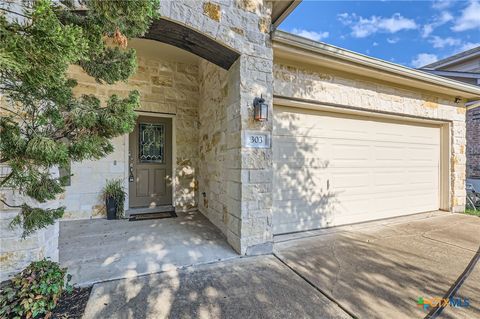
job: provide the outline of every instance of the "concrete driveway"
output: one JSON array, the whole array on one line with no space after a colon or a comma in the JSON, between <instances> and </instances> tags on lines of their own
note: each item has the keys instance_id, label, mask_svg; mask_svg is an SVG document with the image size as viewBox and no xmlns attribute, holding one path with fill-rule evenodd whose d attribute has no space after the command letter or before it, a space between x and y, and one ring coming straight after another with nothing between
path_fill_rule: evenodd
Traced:
<instances>
[{"instance_id":1,"label":"concrete driveway","mask_svg":"<svg viewBox=\"0 0 480 319\"><path fill-rule=\"evenodd\" d=\"M273 256L264 256L240 258L223 262L139 277L97 284L93 288L83 319L102 318L156 318L236 318L240 319L255 318L350 318L342 310Z\"/></svg>"},{"instance_id":2,"label":"concrete driveway","mask_svg":"<svg viewBox=\"0 0 480 319\"><path fill-rule=\"evenodd\" d=\"M418 298L443 297L474 255L480 244L480 218L471 216L439 212L398 219L276 237L275 255L246 257L143 276L95 284L85 313L84 319L103 318L307 318L423 318L428 312L417 305ZM475 269L456 295L470 300L470 307L462 309L447 307L440 318L480 318L480 264Z\"/></svg>"},{"instance_id":3,"label":"concrete driveway","mask_svg":"<svg viewBox=\"0 0 480 319\"><path fill-rule=\"evenodd\" d=\"M306 233L277 237L275 246L276 256L301 276L358 318L423 318L428 312L417 305L418 298L443 297L470 261L480 245L480 218L471 216L439 212L392 220ZM480 264L476 268L456 295L470 300L470 307L461 309L447 307L440 318L480 318Z\"/></svg>"}]
</instances>

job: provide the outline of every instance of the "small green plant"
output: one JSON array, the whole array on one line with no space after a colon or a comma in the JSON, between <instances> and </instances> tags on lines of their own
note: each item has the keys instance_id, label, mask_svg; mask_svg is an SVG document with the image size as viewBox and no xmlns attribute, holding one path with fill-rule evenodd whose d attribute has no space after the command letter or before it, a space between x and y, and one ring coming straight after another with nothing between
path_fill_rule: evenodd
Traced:
<instances>
[{"instance_id":1,"label":"small green plant","mask_svg":"<svg viewBox=\"0 0 480 319\"><path fill-rule=\"evenodd\" d=\"M20 273L9 281L3 284L0 294L0 318L36 318L40 316L47 318L51 317L51 311L55 308L60 297L63 291L72 292L72 286L68 284L71 276L66 274L66 268L60 268L58 263L45 259L32 263Z\"/></svg>"},{"instance_id":2,"label":"small green plant","mask_svg":"<svg viewBox=\"0 0 480 319\"><path fill-rule=\"evenodd\" d=\"M466 208L465 210L465 214L473 215L475 216L479 216L480 218L480 210L478 209L475 210L470 208Z\"/></svg>"},{"instance_id":3,"label":"small green plant","mask_svg":"<svg viewBox=\"0 0 480 319\"><path fill-rule=\"evenodd\" d=\"M117 205L117 210L116 212L117 218L122 218L124 213L124 205L126 194L125 190L123 186L123 182L120 178L115 180L107 180L106 184L104 188L103 193L104 200L107 200L108 198L112 198L116 201Z\"/></svg>"}]
</instances>

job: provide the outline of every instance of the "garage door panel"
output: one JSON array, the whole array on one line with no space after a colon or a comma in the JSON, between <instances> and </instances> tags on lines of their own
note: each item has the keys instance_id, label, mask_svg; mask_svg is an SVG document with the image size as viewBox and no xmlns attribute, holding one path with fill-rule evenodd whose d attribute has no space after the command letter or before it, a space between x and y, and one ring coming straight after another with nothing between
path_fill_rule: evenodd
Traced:
<instances>
[{"instance_id":1,"label":"garage door panel","mask_svg":"<svg viewBox=\"0 0 480 319\"><path fill-rule=\"evenodd\" d=\"M275 234L365 221L439 209L439 199L440 131L439 127L392 121L382 121L371 118L303 110L299 114L296 109L282 108L275 108L274 117L273 148L274 169L273 224Z\"/></svg>"},{"instance_id":2,"label":"garage door panel","mask_svg":"<svg viewBox=\"0 0 480 319\"><path fill-rule=\"evenodd\" d=\"M373 181L373 185L376 187L389 186L402 186L407 183L406 179L405 178L405 171L402 169L398 170L394 170L378 171L372 174Z\"/></svg>"},{"instance_id":3,"label":"garage door panel","mask_svg":"<svg viewBox=\"0 0 480 319\"><path fill-rule=\"evenodd\" d=\"M334 143L331 148L331 152L332 160L354 161L363 160L368 160L370 156L370 147L367 143L361 144L363 143L348 143L350 144L342 143L344 144L338 143Z\"/></svg>"},{"instance_id":4,"label":"garage door panel","mask_svg":"<svg viewBox=\"0 0 480 319\"><path fill-rule=\"evenodd\" d=\"M334 223L333 218L333 208L321 208L312 210L306 206L296 206L289 210L285 210L279 211L277 215L273 219L273 223L278 226L285 231L289 228L294 231L303 230L308 226L308 229L317 228L319 227L315 225L321 225L321 227L331 226ZM281 220L281 223L278 221Z\"/></svg>"},{"instance_id":5,"label":"garage door panel","mask_svg":"<svg viewBox=\"0 0 480 319\"><path fill-rule=\"evenodd\" d=\"M349 188L361 188L369 186L369 181L368 174L361 169L356 171L350 170L348 172L344 172L344 170L337 170L340 172L336 173L333 169L331 174L335 174L335 178L334 182L330 182L332 188L339 190L343 190Z\"/></svg>"}]
</instances>

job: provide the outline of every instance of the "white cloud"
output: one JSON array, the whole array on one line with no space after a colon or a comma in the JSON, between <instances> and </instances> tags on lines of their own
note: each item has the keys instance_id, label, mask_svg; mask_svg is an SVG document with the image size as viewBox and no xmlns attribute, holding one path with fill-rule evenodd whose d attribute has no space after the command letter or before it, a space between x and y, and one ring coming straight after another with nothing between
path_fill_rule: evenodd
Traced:
<instances>
[{"instance_id":1,"label":"white cloud","mask_svg":"<svg viewBox=\"0 0 480 319\"><path fill-rule=\"evenodd\" d=\"M379 45L378 42L373 42L372 45L373 46L375 47Z\"/></svg>"},{"instance_id":2,"label":"white cloud","mask_svg":"<svg viewBox=\"0 0 480 319\"><path fill-rule=\"evenodd\" d=\"M433 24L427 24L422 27L422 37L425 38L427 37L433 32L434 28Z\"/></svg>"},{"instance_id":3,"label":"white cloud","mask_svg":"<svg viewBox=\"0 0 480 319\"><path fill-rule=\"evenodd\" d=\"M451 13L447 11L443 11L439 16L435 16L432 22L423 26L421 34L423 38L425 38L429 36L434 30L435 29L448 22L453 20L453 17Z\"/></svg>"},{"instance_id":4,"label":"white cloud","mask_svg":"<svg viewBox=\"0 0 480 319\"><path fill-rule=\"evenodd\" d=\"M438 36L433 36L429 41L433 46L435 48L443 48L449 46L458 46L462 44L462 41L459 39L454 38L450 37L442 38Z\"/></svg>"},{"instance_id":5,"label":"white cloud","mask_svg":"<svg viewBox=\"0 0 480 319\"><path fill-rule=\"evenodd\" d=\"M359 38L363 38L378 32L393 33L403 30L408 30L415 29L418 27L414 20L403 17L400 13L396 13L389 17L372 16L369 18L364 18L355 14L342 13L338 15L338 20L345 25L351 26L352 36Z\"/></svg>"},{"instance_id":6,"label":"white cloud","mask_svg":"<svg viewBox=\"0 0 480 319\"><path fill-rule=\"evenodd\" d=\"M452 30L457 32L464 31L477 28L480 28L480 4L478 0L470 0L469 4L462 12L461 16L456 20L455 24L452 28Z\"/></svg>"},{"instance_id":7,"label":"white cloud","mask_svg":"<svg viewBox=\"0 0 480 319\"><path fill-rule=\"evenodd\" d=\"M308 38L315 41L320 41L328 37L329 36L329 32L321 32L311 31L303 29L300 29L294 28L291 32L295 34L303 37Z\"/></svg>"},{"instance_id":8,"label":"white cloud","mask_svg":"<svg viewBox=\"0 0 480 319\"><path fill-rule=\"evenodd\" d=\"M400 39L397 37L393 37L395 38L387 38L387 42L391 44L395 44L395 43L399 42Z\"/></svg>"},{"instance_id":9,"label":"white cloud","mask_svg":"<svg viewBox=\"0 0 480 319\"><path fill-rule=\"evenodd\" d=\"M411 65L416 68L421 67L434 62L438 60L438 58L435 54L421 53L420 53L411 61Z\"/></svg>"},{"instance_id":10,"label":"white cloud","mask_svg":"<svg viewBox=\"0 0 480 319\"><path fill-rule=\"evenodd\" d=\"M432 8L439 10L441 10L450 7L453 1L451 0L434 0L432 4Z\"/></svg>"},{"instance_id":11,"label":"white cloud","mask_svg":"<svg viewBox=\"0 0 480 319\"><path fill-rule=\"evenodd\" d=\"M461 52L469 50L480 46L480 42L476 43L468 42L466 43L465 43L460 47L459 52Z\"/></svg>"}]
</instances>

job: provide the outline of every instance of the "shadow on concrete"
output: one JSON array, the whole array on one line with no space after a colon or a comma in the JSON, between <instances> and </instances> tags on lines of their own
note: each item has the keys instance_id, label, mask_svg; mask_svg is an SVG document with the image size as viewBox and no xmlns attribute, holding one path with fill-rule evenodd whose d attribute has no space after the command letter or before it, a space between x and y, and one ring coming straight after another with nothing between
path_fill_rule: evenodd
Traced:
<instances>
[{"instance_id":1,"label":"shadow on concrete","mask_svg":"<svg viewBox=\"0 0 480 319\"><path fill-rule=\"evenodd\" d=\"M90 220L62 221L60 227L59 251L61 267L68 267L68 272L73 275L71 282L84 286L103 281L136 276L175 269L181 267L238 257L219 230L197 211L190 213L180 213L178 218L138 221L94 219Z\"/></svg>"},{"instance_id":2,"label":"shadow on concrete","mask_svg":"<svg viewBox=\"0 0 480 319\"><path fill-rule=\"evenodd\" d=\"M349 318L344 312L272 256L242 258L211 265L206 265L186 270L179 270L158 274L95 285L84 317L85 319L102 318L242 318Z\"/></svg>"},{"instance_id":3,"label":"shadow on concrete","mask_svg":"<svg viewBox=\"0 0 480 319\"><path fill-rule=\"evenodd\" d=\"M429 312L423 310L417 303L419 297L430 298L443 296L467 265L480 244L480 219L462 215L446 213L435 217L392 225L375 226L370 229L364 227L355 231L334 233L275 244L276 255L290 267L359 318L422 318ZM464 291L473 304L472 308L466 310L471 318L480 303L480 285L472 283ZM455 315L455 309L450 309L449 313Z\"/></svg>"}]
</instances>

